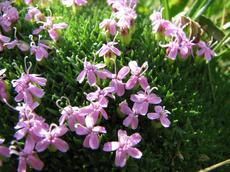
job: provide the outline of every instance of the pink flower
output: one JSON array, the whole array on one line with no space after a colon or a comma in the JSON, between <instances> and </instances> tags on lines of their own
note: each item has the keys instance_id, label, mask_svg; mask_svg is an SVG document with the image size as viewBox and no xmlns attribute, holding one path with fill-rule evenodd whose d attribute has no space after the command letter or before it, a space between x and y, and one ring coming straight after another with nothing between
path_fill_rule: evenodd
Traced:
<instances>
[{"instance_id":1,"label":"pink flower","mask_svg":"<svg viewBox=\"0 0 230 172\"><path fill-rule=\"evenodd\" d=\"M26 168L27 164L31 166L33 169L38 170L42 170L43 166L44 168L44 163L40 160L36 153L32 152L34 153L28 153L24 151L21 151L19 155L19 162L17 171L20 172L26 172Z\"/></svg>"},{"instance_id":2,"label":"pink flower","mask_svg":"<svg viewBox=\"0 0 230 172\"><path fill-rule=\"evenodd\" d=\"M0 5L1 16L0 17L0 25L5 32L9 32L11 29L12 24L16 22L19 18L19 16L18 12L16 8L11 6L11 3L8 1L4 1L6 2L1 2Z\"/></svg>"},{"instance_id":3,"label":"pink flower","mask_svg":"<svg viewBox=\"0 0 230 172\"><path fill-rule=\"evenodd\" d=\"M101 133L105 134L106 132L105 128L101 126L96 126L92 125L92 123L86 121L86 126L83 125L78 123L78 124L75 125L76 131L77 134L80 135L86 135L85 140L84 138L83 146L87 148L96 149L100 148L99 147L99 134Z\"/></svg>"},{"instance_id":4,"label":"pink flower","mask_svg":"<svg viewBox=\"0 0 230 172\"><path fill-rule=\"evenodd\" d=\"M87 0L62 0L63 5L67 6L68 7L69 7L75 4L75 5L80 6L82 6L86 4L87 2Z\"/></svg>"},{"instance_id":5,"label":"pink flower","mask_svg":"<svg viewBox=\"0 0 230 172\"><path fill-rule=\"evenodd\" d=\"M43 21L44 20L44 16L38 8L34 7L28 7L28 11L25 17L25 20L29 21L33 21L33 20L37 22L39 21Z\"/></svg>"},{"instance_id":6,"label":"pink flower","mask_svg":"<svg viewBox=\"0 0 230 172\"><path fill-rule=\"evenodd\" d=\"M101 70L103 68L107 65L103 64L95 64L97 65L92 64L85 59L84 64L84 69L81 71L76 80L80 83L82 83L86 76L87 76L88 83L92 86L96 84L96 76L102 79L105 79L106 77L106 75L105 71Z\"/></svg>"},{"instance_id":7,"label":"pink flower","mask_svg":"<svg viewBox=\"0 0 230 172\"><path fill-rule=\"evenodd\" d=\"M28 5L33 3L33 0L24 0L24 3Z\"/></svg>"},{"instance_id":8,"label":"pink flower","mask_svg":"<svg viewBox=\"0 0 230 172\"><path fill-rule=\"evenodd\" d=\"M0 149L0 158L2 156L6 157L10 157L10 152L8 147L2 146L2 144L4 141L4 139L0 138L0 146L1 144ZM0 160L0 168L2 165L2 160Z\"/></svg>"},{"instance_id":9,"label":"pink flower","mask_svg":"<svg viewBox=\"0 0 230 172\"><path fill-rule=\"evenodd\" d=\"M205 42L201 41L197 43L197 45L200 49L201 50L197 51L197 55L200 56L204 56L208 62L209 61L213 58L212 57L216 56L215 55L215 52L209 48Z\"/></svg>"},{"instance_id":10,"label":"pink flower","mask_svg":"<svg viewBox=\"0 0 230 172\"><path fill-rule=\"evenodd\" d=\"M143 75L148 68L148 63L146 62L140 67L138 67L138 65L136 61L132 61L130 62L129 63L129 67L131 70L131 74L132 74L131 78L127 81L126 85L126 89L130 90L131 89L138 83L139 83L141 87L145 90L149 85L146 77L144 76Z\"/></svg>"},{"instance_id":11,"label":"pink flower","mask_svg":"<svg viewBox=\"0 0 230 172\"><path fill-rule=\"evenodd\" d=\"M108 96L114 99L115 98L111 93L115 92L114 91L114 88L112 87L105 87L104 89L100 89L98 86L98 89L94 92L88 93L87 96L87 100L89 100L91 102L96 101L101 102L99 103L105 106L103 107L107 107L108 103L108 101L106 97L107 96Z\"/></svg>"},{"instance_id":12,"label":"pink flower","mask_svg":"<svg viewBox=\"0 0 230 172\"><path fill-rule=\"evenodd\" d=\"M34 74L29 74L27 70L27 73L26 73L22 73L21 77L20 78L16 80L12 80L12 84L14 88L15 86L15 91L18 93L14 100L17 102L19 102L23 100L30 105L32 105L34 101L33 100L35 97L40 98L42 98L44 94L44 93L43 89L42 89L37 86L45 86L47 81L45 78L41 77L38 76L40 75Z\"/></svg>"},{"instance_id":13,"label":"pink flower","mask_svg":"<svg viewBox=\"0 0 230 172\"><path fill-rule=\"evenodd\" d=\"M151 88L149 86L144 93L144 91L140 91L136 94L131 95L131 99L134 103L134 107L133 108L136 112L141 114L142 115L146 115L146 114L148 111L149 104L159 104L161 102L161 98L156 95L153 93L151 93L153 89L149 89Z\"/></svg>"},{"instance_id":14,"label":"pink flower","mask_svg":"<svg viewBox=\"0 0 230 172\"><path fill-rule=\"evenodd\" d=\"M152 21L153 31L155 33L165 31L166 29L170 24L170 22L166 20L165 21L162 17L162 13L163 9L162 7L161 11L154 11L152 15L150 17L151 23Z\"/></svg>"},{"instance_id":15,"label":"pink flower","mask_svg":"<svg viewBox=\"0 0 230 172\"><path fill-rule=\"evenodd\" d=\"M128 74L130 70L129 67L125 66L123 67L122 67L118 73L119 74L109 74L108 72L108 77L112 79L112 81L110 83L110 87L113 87L114 89L114 93L115 93L119 96L123 96L125 92L125 82L124 84L122 80L128 75Z\"/></svg>"},{"instance_id":16,"label":"pink flower","mask_svg":"<svg viewBox=\"0 0 230 172\"><path fill-rule=\"evenodd\" d=\"M160 45L163 47L167 47L166 53L169 58L173 60L175 60L177 56L178 52L180 48L180 46L178 42L177 41L173 41L165 45Z\"/></svg>"},{"instance_id":17,"label":"pink flower","mask_svg":"<svg viewBox=\"0 0 230 172\"><path fill-rule=\"evenodd\" d=\"M43 60L44 58L48 58L48 53L47 49L50 49L50 47L39 41L37 46L34 42L33 44L32 42L30 50L31 55L35 54L36 60L39 61Z\"/></svg>"},{"instance_id":18,"label":"pink flower","mask_svg":"<svg viewBox=\"0 0 230 172\"><path fill-rule=\"evenodd\" d=\"M99 26L105 30L105 32L110 34L114 36L115 36L117 31L116 30L116 21L113 19L104 19L100 24Z\"/></svg>"},{"instance_id":19,"label":"pink flower","mask_svg":"<svg viewBox=\"0 0 230 172\"><path fill-rule=\"evenodd\" d=\"M131 128L135 130L137 128L138 124L138 115L135 111L133 107L132 109L132 111L129 107L126 101L124 101L119 104L120 110L123 113L127 115L129 115L124 119L123 124L123 125L127 127L131 126Z\"/></svg>"},{"instance_id":20,"label":"pink flower","mask_svg":"<svg viewBox=\"0 0 230 172\"><path fill-rule=\"evenodd\" d=\"M24 51L28 51L29 49L29 45L25 42L21 40L16 39L8 43L3 44L6 45L8 49L13 49L17 46L20 50L24 52Z\"/></svg>"},{"instance_id":21,"label":"pink flower","mask_svg":"<svg viewBox=\"0 0 230 172\"><path fill-rule=\"evenodd\" d=\"M68 151L69 147L67 143L63 140L58 137L60 137L64 135L68 130L64 125L60 126L56 126L55 124L51 124L48 131L42 128L38 133L37 131L38 136L42 138L41 140L37 142L36 147L35 147L38 152L41 152L48 148L49 145L51 145L55 147L57 149L62 152L64 152Z\"/></svg>"},{"instance_id":22,"label":"pink flower","mask_svg":"<svg viewBox=\"0 0 230 172\"><path fill-rule=\"evenodd\" d=\"M141 137L139 133L132 134L131 136L127 136L127 135L126 131L120 129L118 132L118 141L108 142L104 144L103 150L107 152L112 151L116 151L115 165L119 167L124 167L126 163L128 156L130 156L136 159L140 159L142 156L142 155L141 151L136 148L133 147L141 141Z\"/></svg>"},{"instance_id":23,"label":"pink flower","mask_svg":"<svg viewBox=\"0 0 230 172\"><path fill-rule=\"evenodd\" d=\"M63 23L54 24L53 22L53 18L51 17L46 17L46 21L41 23L43 23L43 26L41 26L33 31L33 35L34 33L35 35L40 33L43 30L47 30L51 39L55 41L57 41L59 37L58 31L64 29L65 29L69 26L66 23L62 22Z\"/></svg>"},{"instance_id":24,"label":"pink flower","mask_svg":"<svg viewBox=\"0 0 230 172\"><path fill-rule=\"evenodd\" d=\"M20 140L25 137L29 134L29 135L33 136L34 139L36 139L37 133L38 132L37 130L38 128L42 128L46 127L45 122L44 124L44 119L39 117L35 117L35 114L29 111L26 117L28 119L23 119L19 121L15 127L14 127L17 131L14 135L14 137L18 140ZM30 147L32 147L31 145Z\"/></svg>"},{"instance_id":25,"label":"pink flower","mask_svg":"<svg viewBox=\"0 0 230 172\"><path fill-rule=\"evenodd\" d=\"M0 52L2 52L4 48L4 44L10 42L10 38L5 36L1 34L0 35Z\"/></svg>"},{"instance_id":26,"label":"pink flower","mask_svg":"<svg viewBox=\"0 0 230 172\"><path fill-rule=\"evenodd\" d=\"M99 102L91 102L91 104L87 106L83 107L79 109L79 115L82 116L86 116L85 120L87 124L87 122L92 123L91 125L95 125L99 117L99 115L102 115L103 118L107 120L108 119L108 115L106 111L103 109L108 106L103 103Z\"/></svg>"},{"instance_id":27,"label":"pink flower","mask_svg":"<svg viewBox=\"0 0 230 172\"><path fill-rule=\"evenodd\" d=\"M161 106L155 106L155 113L148 113L147 116L149 119L154 120L159 119L163 127L164 126L166 128L170 126L171 122L169 121L168 116L169 115L166 115L171 113L163 108L165 107L162 108Z\"/></svg>"},{"instance_id":28,"label":"pink flower","mask_svg":"<svg viewBox=\"0 0 230 172\"><path fill-rule=\"evenodd\" d=\"M69 105L63 109L61 113L61 117L59 119L59 125L62 125L66 122L64 121L68 121L68 125L71 131L75 131L75 127L74 127L76 123L76 122L83 123L84 123L85 118L84 117L79 115L79 108L77 107L73 107Z\"/></svg>"},{"instance_id":29,"label":"pink flower","mask_svg":"<svg viewBox=\"0 0 230 172\"><path fill-rule=\"evenodd\" d=\"M103 44L103 45L97 52L98 55L99 53L99 57L105 56L106 57L113 57L120 56L121 54L120 50L115 47L116 46L113 46L118 44L115 42L108 42L107 44Z\"/></svg>"},{"instance_id":30,"label":"pink flower","mask_svg":"<svg viewBox=\"0 0 230 172\"><path fill-rule=\"evenodd\" d=\"M77 4L79 6L85 5L87 2L87 0L76 0L74 1L76 5Z\"/></svg>"},{"instance_id":31,"label":"pink flower","mask_svg":"<svg viewBox=\"0 0 230 172\"><path fill-rule=\"evenodd\" d=\"M4 75L4 74L6 70L7 69L1 69L0 72L0 100L3 99L7 99L7 94L4 80L3 80L5 76Z\"/></svg>"}]
</instances>

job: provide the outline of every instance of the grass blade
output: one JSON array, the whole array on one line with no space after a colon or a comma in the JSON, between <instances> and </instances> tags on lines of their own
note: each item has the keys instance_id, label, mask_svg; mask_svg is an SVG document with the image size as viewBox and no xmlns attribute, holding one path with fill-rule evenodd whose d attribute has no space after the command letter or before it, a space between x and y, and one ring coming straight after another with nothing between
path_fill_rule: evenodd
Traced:
<instances>
[{"instance_id":1,"label":"grass blade","mask_svg":"<svg viewBox=\"0 0 230 172\"><path fill-rule=\"evenodd\" d=\"M170 13L169 4L168 0L161 0L161 4L163 5L164 9L164 18L168 20L171 18Z\"/></svg>"}]
</instances>

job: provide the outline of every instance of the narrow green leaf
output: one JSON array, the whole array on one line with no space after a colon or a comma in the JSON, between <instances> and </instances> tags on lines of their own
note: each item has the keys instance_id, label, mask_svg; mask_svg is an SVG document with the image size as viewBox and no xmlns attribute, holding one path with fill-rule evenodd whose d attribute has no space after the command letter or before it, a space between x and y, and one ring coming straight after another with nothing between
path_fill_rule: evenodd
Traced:
<instances>
[{"instance_id":1,"label":"narrow green leaf","mask_svg":"<svg viewBox=\"0 0 230 172\"><path fill-rule=\"evenodd\" d=\"M195 19L196 19L204 13L207 9L214 1L215 0L206 0L205 3L199 10L196 14L194 18Z\"/></svg>"},{"instance_id":2,"label":"narrow green leaf","mask_svg":"<svg viewBox=\"0 0 230 172\"><path fill-rule=\"evenodd\" d=\"M164 9L164 18L169 20L171 18L170 13L169 4L168 0L161 0L161 4L163 5Z\"/></svg>"},{"instance_id":3,"label":"narrow green leaf","mask_svg":"<svg viewBox=\"0 0 230 172\"><path fill-rule=\"evenodd\" d=\"M188 12L186 16L191 17L189 18L193 18L198 10L202 7L205 1L203 0L196 0L195 4L194 2L193 4L189 11Z\"/></svg>"}]
</instances>

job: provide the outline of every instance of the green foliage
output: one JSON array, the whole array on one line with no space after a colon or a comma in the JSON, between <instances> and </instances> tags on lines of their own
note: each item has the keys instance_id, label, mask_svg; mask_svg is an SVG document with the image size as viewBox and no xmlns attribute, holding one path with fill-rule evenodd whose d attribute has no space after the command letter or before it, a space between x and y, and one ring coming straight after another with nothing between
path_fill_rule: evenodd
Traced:
<instances>
[{"instance_id":1,"label":"green foliage","mask_svg":"<svg viewBox=\"0 0 230 172\"><path fill-rule=\"evenodd\" d=\"M140 123L137 131L141 133L143 139L138 148L144 152L141 160L129 159L127 165L123 170L114 167L114 153L104 153L101 148L96 151L89 150L82 147L83 139L74 133L68 133L64 138L70 145L70 150L65 154L58 152L51 153L47 152L38 154L46 165L44 171L92 171L96 172L107 171L157 172L174 171L195 171L228 158L230 154L229 142L230 136L229 114L230 110L230 78L229 49L223 46L224 50L220 52L220 58L215 58L210 62L210 66L213 82L210 81L208 67L204 60L191 57L184 61L180 60L171 61L165 57L165 50L161 48L153 35L149 17L153 9L159 9L156 1L150 1L140 0L137 10L136 30L132 37L131 43L127 47L119 43L119 49L123 52L121 57L117 58L118 67L125 65L131 60L137 60L140 65L145 61L149 61L149 69L146 74L152 86L158 87L157 94L163 98L163 103L172 114L169 117L173 124L169 129L157 128L156 124L144 117L140 119ZM50 53L49 58L42 63L36 63L35 58L28 54L24 54L16 50L12 51L8 50L0 54L0 68L6 68L7 81L18 78L23 68L23 59L25 55L29 55L29 59L33 62L31 73L38 73L47 78L48 83L45 89L46 93L39 108L35 111L46 118L48 122L58 122L60 113L54 102L64 95L70 99L72 105L83 106L87 104L84 97L83 92L93 91L86 83L82 84L77 83L75 79L84 66L76 58L84 59L86 57L92 61L93 55L102 45L106 41L101 33L98 25L105 18L109 18L111 10L103 0L90 2L87 6L74 11L70 8L63 7L57 0L55 5L50 6L53 16L61 16L56 21L64 21L69 24L69 28L61 33L62 37L54 46ZM110 101L108 112L110 119L102 124L106 126L108 134L101 138L102 142L117 139L117 130L122 127L122 120L117 114L116 105L123 100L119 98L114 101ZM6 138L6 142L11 142L14 132L13 128L19 115L0 103L0 135ZM23 10L20 14L21 20L17 26L20 33L19 37L29 42L28 36L35 26L23 20L26 11L25 7L19 6ZM15 171L17 164L16 157L12 157L9 162L6 162L0 171ZM15 105L13 99L15 92L10 88L11 99L10 103ZM213 85L216 101L213 100L211 84ZM230 167L223 167L218 171L229 171ZM173 14L173 7L167 15ZM95 61L99 62L103 60L98 57ZM129 128L128 133L134 133ZM129 93L125 97L129 99ZM218 7L209 6L214 9ZM17 64L19 69L13 64ZM105 85L109 83L101 83Z\"/></svg>"}]
</instances>

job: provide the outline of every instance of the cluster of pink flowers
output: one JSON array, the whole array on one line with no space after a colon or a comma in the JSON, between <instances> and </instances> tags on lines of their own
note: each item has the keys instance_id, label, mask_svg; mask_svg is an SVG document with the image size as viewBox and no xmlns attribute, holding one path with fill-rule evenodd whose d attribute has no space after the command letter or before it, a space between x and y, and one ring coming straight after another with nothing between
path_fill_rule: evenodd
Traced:
<instances>
[{"instance_id":1,"label":"cluster of pink flowers","mask_svg":"<svg viewBox=\"0 0 230 172\"><path fill-rule=\"evenodd\" d=\"M42 31L44 30L47 31L50 37L53 41L57 41L59 38L59 30L65 29L69 26L67 24L63 22L61 23L54 23L54 17L50 16L44 16L40 10L38 8L34 7L30 7L29 6L28 11L25 17L25 20L30 21L36 22L38 24L43 24L38 28L34 30L33 29L33 34L36 35L37 35Z\"/></svg>"},{"instance_id":2,"label":"cluster of pink flowers","mask_svg":"<svg viewBox=\"0 0 230 172\"><path fill-rule=\"evenodd\" d=\"M31 42L30 47L30 53L31 55L35 55L37 61L41 61L45 58L48 58L48 50L51 49L47 44L47 40L40 40L41 36L39 35L43 30L47 31L50 37L53 41L57 41L59 38L59 31L63 29L65 29L69 26L67 24L63 22L59 23L54 23L54 17L50 16L44 16L42 12L37 8L32 6L31 5L28 9L28 11L25 17L25 20L37 23L38 24L43 24L36 29L31 33L34 35L38 35L38 40L36 44L34 40L32 35L30 35Z\"/></svg>"},{"instance_id":3,"label":"cluster of pink flowers","mask_svg":"<svg viewBox=\"0 0 230 172\"><path fill-rule=\"evenodd\" d=\"M35 111L45 93L43 89L47 82L46 78L42 77L37 74L30 74L31 63L28 68L25 60L25 70L19 78L11 81L17 95L13 98L19 105L15 108L7 102L7 91L4 79L5 69L0 70L0 100L5 103L11 108L17 111L19 115L17 123L14 128L15 132L14 137L16 140L12 142L9 148L2 146L4 139L0 139L0 155L8 158L12 154L16 154L19 160L18 167L18 172L25 172L28 166L36 170L43 170L44 164L37 154L46 150L54 151L58 150L64 153L69 150L69 144L61 138L69 131L74 132L81 137L84 137L83 146L90 149L95 150L100 148L100 140L101 136L107 134L106 128L100 124L102 120L109 120L112 114L108 114L106 110L111 99L115 100L117 96L122 98L128 90L139 88L140 90L135 93L130 95L130 104L124 99L118 105L120 112L124 115L123 126L134 130L138 128L139 124L139 118L146 117L152 120L158 120L166 129L171 124L168 118L169 111L165 110L165 107L160 105L163 100L152 91L157 88L150 86L145 74L148 69L148 62L144 62L140 67L136 61L130 61L128 66L124 66L117 71L116 64L116 56L121 56L121 51L116 47L117 43L115 41L118 26L122 37L132 34L136 17L135 9L137 2L136 0L107 0L108 4L112 6L113 10L112 19L106 19L99 25L107 34L113 36L113 41L105 43L97 52L98 55L105 58L105 64L102 63L96 64L85 59L83 63L84 68L79 74L76 80L81 84L86 79L89 85L96 89L93 92L85 93L88 105L82 107L72 106L67 98L63 97L57 101L57 105L61 109L59 121L59 124L48 124L42 116L38 115ZM53 41L57 41L59 37L59 30L67 27L66 22L54 24L54 18L50 16L45 17L39 9L31 6L28 10L24 20L43 24L33 31L33 35L38 35L37 44L33 39L32 35L29 36L31 40L30 48L24 41L18 39L16 35L16 27L13 42L9 38L0 34L0 51L5 45L9 50L17 47L22 51L26 51L30 50L31 55L35 55L38 62L47 57L49 47L44 41L40 40L41 36L37 34L44 30L47 31L50 37ZM107 152L116 151L115 160L116 167L124 167L129 156L139 160L142 156L142 152L135 147L142 139L140 133L134 133L129 136L125 130L119 128L118 133L118 141L106 142L103 146L103 151ZM16 16L15 8L8 3L0 3L0 8L4 13L8 14L7 10L11 10L10 15L3 21L9 21L8 27L11 27L11 23L15 22ZM68 6L75 4L81 6L87 3L87 0L62 0ZM113 73L106 68L112 58L114 68ZM109 84L103 88L100 87L99 80L108 80ZM68 100L68 106L62 108L58 103L64 99ZM8 4L8 9L4 11L1 4ZM25 3L31 4L33 0L25 0ZM154 107L154 112L149 111L151 105ZM206 53L200 50L199 54Z\"/></svg>"},{"instance_id":4,"label":"cluster of pink flowers","mask_svg":"<svg viewBox=\"0 0 230 172\"><path fill-rule=\"evenodd\" d=\"M151 89L147 79L144 75L148 68L148 64L146 61L140 68L136 61L131 61L128 66L124 66L116 73L111 73L109 70L105 69L105 65L101 64L92 64L85 60L84 63L84 68L77 77L77 82L78 80L81 84L87 75L87 82L92 86L96 86L97 91L86 94L86 98L91 103L87 106L70 110L70 108L66 109L64 114L70 128L73 132L75 130L78 135L86 135L83 146L88 148L95 149L99 149L99 135L107 133L105 127L99 126L101 119L107 120L111 117L105 110L108 106L110 97L115 100L116 96L122 97L125 93L126 90L130 90L139 85L142 90L137 92L137 94L132 94L130 99L133 103L132 110L125 100L119 104L119 109L126 117L123 122L123 126L130 127L134 130L138 127L138 116L146 116L151 120L159 120L164 127L170 127L170 122L168 118L169 111L165 110L165 108L157 104L161 104L161 98L152 92L155 87ZM111 142L105 143L103 150L106 151L112 151L116 150L116 158L115 162L116 166L123 167L126 163L126 159L130 156L137 159L141 158L142 154L139 150L132 147L141 141L141 136L137 133L130 136L123 130L119 130L118 133L119 142ZM107 79L111 79L109 86L102 89L96 84L99 79L103 80ZM149 112L149 107L151 104L155 105L155 112ZM63 121L63 115L62 115L59 121ZM130 78L127 77L131 70ZM127 79L127 82L123 81ZM67 111L69 115L66 115ZM76 123L75 126L72 124Z\"/></svg>"},{"instance_id":5,"label":"cluster of pink flowers","mask_svg":"<svg viewBox=\"0 0 230 172\"><path fill-rule=\"evenodd\" d=\"M62 0L62 4L68 7L76 5L74 6L82 6L86 4L87 4L87 0Z\"/></svg>"},{"instance_id":6,"label":"cluster of pink flowers","mask_svg":"<svg viewBox=\"0 0 230 172\"><path fill-rule=\"evenodd\" d=\"M5 1L0 3L0 12L1 10L0 19L0 28L1 28L3 32L9 32L11 31L14 24L15 23L17 22L19 18L19 14L16 8L12 6L10 1ZM10 42L11 39L9 37L5 36L0 32L0 52L2 52L3 51L5 47L9 49L11 49L15 47L16 46L22 51L26 51L28 50L28 46L24 41L20 40L17 39L16 34L16 28L15 31L15 40L14 40Z\"/></svg>"},{"instance_id":7,"label":"cluster of pink flowers","mask_svg":"<svg viewBox=\"0 0 230 172\"><path fill-rule=\"evenodd\" d=\"M150 18L153 28L153 32L162 34L170 38L171 43L170 41L169 43L165 45L160 45L163 47L167 48L166 51L167 56L171 59L175 60L178 54L178 52L182 59L186 58L190 55L194 55L193 51L197 49L197 55L200 56L204 56L207 61L210 61L215 54L213 50L203 41L199 39L198 40L194 37L195 38L188 38L185 31L183 29L187 26L183 24L180 19L176 18L174 22L172 22L168 20L163 19L162 14L162 10L160 11L154 11Z\"/></svg>"},{"instance_id":8,"label":"cluster of pink flowers","mask_svg":"<svg viewBox=\"0 0 230 172\"><path fill-rule=\"evenodd\" d=\"M41 170L44 166L44 164L39 158L37 153L42 152L47 149L58 150L62 152L66 152L69 148L68 143L61 138L69 129L63 124L57 125L53 123L49 125L46 123L44 118L36 113L35 110L39 105L40 100L44 94L44 90L39 87L46 85L47 80L37 74L30 74L29 72L31 65L27 70L27 66L25 64L26 72L22 74L20 78L12 81L12 84L17 94L14 101L19 102L23 102L15 108L8 104L7 100L4 99L5 95L1 94L1 99L10 107L19 112L19 116L18 121L15 127L14 127L16 131L14 135L16 141L12 142L10 149L0 145L0 155L7 157L11 154L15 154L19 156L18 161L19 159L18 168L18 172L25 172L27 165L37 170ZM18 144L18 141L24 141L24 146ZM6 70L1 70L1 75L3 75ZM2 144L4 140L0 139L0 144ZM1 93L3 89L1 85ZM0 82L2 84L2 77Z\"/></svg>"},{"instance_id":9,"label":"cluster of pink flowers","mask_svg":"<svg viewBox=\"0 0 230 172\"><path fill-rule=\"evenodd\" d=\"M120 36L124 39L121 40L125 40L124 42L128 44L131 40L131 36L134 30L135 18L136 20L137 15L135 11L135 8L137 4L137 0L107 0L107 3L112 6L113 11L110 19L104 19L100 24L100 28L102 28L103 29L106 36L115 36L119 27Z\"/></svg>"},{"instance_id":10,"label":"cluster of pink flowers","mask_svg":"<svg viewBox=\"0 0 230 172\"><path fill-rule=\"evenodd\" d=\"M19 15L17 10L16 8L11 6L11 2L9 1L5 1L0 3L0 12L1 10L0 18L0 25L3 30L3 31L8 32L10 31L13 24L13 23L17 22L18 18L19 20Z\"/></svg>"}]
</instances>

